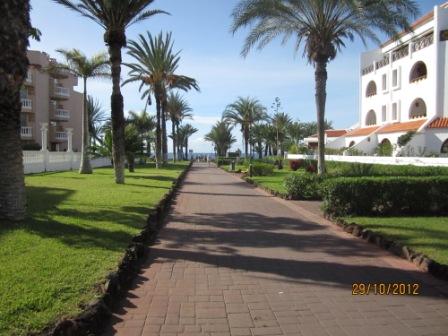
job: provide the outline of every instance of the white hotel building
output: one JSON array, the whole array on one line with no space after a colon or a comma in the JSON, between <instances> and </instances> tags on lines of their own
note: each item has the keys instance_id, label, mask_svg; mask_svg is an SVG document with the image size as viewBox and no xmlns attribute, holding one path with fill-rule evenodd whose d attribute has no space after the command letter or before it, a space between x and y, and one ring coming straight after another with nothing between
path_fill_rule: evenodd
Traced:
<instances>
[{"instance_id":1,"label":"white hotel building","mask_svg":"<svg viewBox=\"0 0 448 336\"><path fill-rule=\"evenodd\" d=\"M390 142L394 149L394 155L410 155L415 156L448 153L448 2L435 7L433 11L422 17L413 24L413 31L409 33L402 33L398 41L390 40L383 44L379 49L361 54L360 105L360 118L358 127L327 144L330 148L352 147L366 154L373 154L380 143ZM416 131L415 135L405 147L400 148L397 144L398 137L410 131Z\"/></svg>"}]
</instances>

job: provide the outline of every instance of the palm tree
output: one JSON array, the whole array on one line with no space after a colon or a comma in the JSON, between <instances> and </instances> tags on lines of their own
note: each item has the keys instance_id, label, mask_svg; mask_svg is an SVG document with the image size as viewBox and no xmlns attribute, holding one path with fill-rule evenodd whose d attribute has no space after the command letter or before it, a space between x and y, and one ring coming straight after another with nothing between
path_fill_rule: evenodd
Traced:
<instances>
[{"instance_id":1,"label":"palm tree","mask_svg":"<svg viewBox=\"0 0 448 336\"><path fill-rule=\"evenodd\" d=\"M171 120L172 132L171 136L173 143L173 159L175 163L177 156L177 148L178 148L176 131L183 119L192 117L192 109L189 105L187 101L177 92L172 92L168 95L167 104L167 113Z\"/></svg>"},{"instance_id":2,"label":"palm tree","mask_svg":"<svg viewBox=\"0 0 448 336\"><path fill-rule=\"evenodd\" d=\"M179 127L178 136L179 141L181 144L181 149L185 148L185 159L188 160L189 139L189 137L190 137L197 132L198 132L198 129L194 128L191 124L186 124Z\"/></svg>"},{"instance_id":3,"label":"palm tree","mask_svg":"<svg viewBox=\"0 0 448 336\"><path fill-rule=\"evenodd\" d=\"M167 147L166 124L167 92L169 89L176 88L185 91L192 89L200 90L196 80L190 77L179 75L175 73L178 68L180 59L179 52L173 53L173 42L171 38L172 34L169 33L164 36L162 32L155 38L147 31L147 36L140 34L138 41L130 41L128 54L137 62L126 65L131 69L129 73L129 79L122 84L139 81L141 91L145 85L149 86L144 90L142 98L149 98L152 93L155 96L157 116L156 139L156 165L158 168L160 161L167 161Z\"/></svg>"},{"instance_id":4,"label":"palm tree","mask_svg":"<svg viewBox=\"0 0 448 336\"><path fill-rule=\"evenodd\" d=\"M265 135L266 137L266 125L264 124L258 123L253 126L251 132L251 140L250 140L253 145L255 150L258 154L258 158L262 160L263 154L263 144L266 140ZM267 144L266 147L267 149Z\"/></svg>"},{"instance_id":5,"label":"palm tree","mask_svg":"<svg viewBox=\"0 0 448 336\"><path fill-rule=\"evenodd\" d=\"M287 129L290 124L291 124L292 120L290 116L286 113L282 112L277 112L270 118L271 122L274 127L276 131L276 142L277 154L278 156L278 151L280 151L282 156L284 155L284 142L286 138L287 134Z\"/></svg>"},{"instance_id":6,"label":"palm tree","mask_svg":"<svg viewBox=\"0 0 448 336\"><path fill-rule=\"evenodd\" d=\"M146 111L143 111L139 114L132 111L129 112L128 121L129 123L134 125L136 129L140 139L141 146L140 146L142 156L144 153L144 144L146 141L147 150L147 154L150 155L151 149L150 150L151 144L152 133L156 126L156 121L154 116L150 116Z\"/></svg>"},{"instance_id":7,"label":"palm tree","mask_svg":"<svg viewBox=\"0 0 448 336\"><path fill-rule=\"evenodd\" d=\"M235 125L240 125L243 136L245 147L245 157L248 158L248 151L250 136L250 131L253 124L259 121L266 119L266 109L257 99L249 97L245 98L239 97L235 102L227 106L223 114L223 119L228 122L230 122Z\"/></svg>"},{"instance_id":8,"label":"palm tree","mask_svg":"<svg viewBox=\"0 0 448 336\"><path fill-rule=\"evenodd\" d=\"M0 11L2 15L2 27L9 27L1 31L2 50L0 56L0 154L0 219L19 220L24 219L26 203L22 152L20 134L20 116L21 110L20 89L27 74L28 62L26 51L29 44L28 37L32 29L29 16L30 8L29 0L9 0L0 2Z\"/></svg>"},{"instance_id":9,"label":"palm tree","mask_svg":"<svg viewBox=\"0 0 448 336\"><path fill-rule=\"evenodd\" d=\"M76 49L70 50L59 49L56 51L64 56L66 63L62 65L57 65L57 68L64 68L74 75L83 79L84 90L83 91L83 103L82 126L82 134L81 157L79 172L81 174L91 174L92 170L89 158L88 148L90 143L89 128L87 85L87 80L91 78L110 77L110 68L108 58L106 53L100 53L89 59L80 51Z\"/></svg>"},{"instance_id":10,"label":"palm tree","mask_svg":"<svg viewBox=\"0 0 448 336\"><path fill-rule=\"evenodd\" d=\"M104 123L109 119L106 117L106 113L103 109L99 101L94 99L92 96L88 96L87 103L88 126L90 138L90 145L96 145L97 141L99 143L103 142L101 136L104 130Z\"/></svg>"},{"instance_id":11,"label":"palm tree","mask_svg":"<svg viewBox=\"0 0 448 336\"><path fill-rule=\"evenodd\" d=\"M233 135L232 136L232 131L233 127L226 122L221 120L214 125L209 133L205 135L205 140L213 143L216 152L218 156L226 156L228 150L230 149L231 145L237 141Z\"/></svg>"},{"instance_id":12,"label":"palm tree","mask_svg":"<svg viewBox=\"0 0 448 336\"><path fill-rule=\"evenodd\" d=\"M124 169L125 152L124 133L125 121L123 107L124 109L123 97L120 90L121 70L122 57L121 52L122 48L126 46L126 29L131 25L149 18L158 14L169 14L160 10L152 10L148 8L155 0L52 0L92 20L101 26L105 30L104 41L109 49L113 89L112 87L111 104L112 136L113 142L113 157L116 183L122 184L125 182Z\"/></svg>"},{"instance_id":13,"label":"palm tree","mask_svg":"<svg viewBox=\"0 0 448 336\"><path fill-rule=\"evenodd\" d=\"M347 41L352 41L357 35L365 45L368 38L379 44L378 32L383 32L390 36L397 36L398 29L410 29L408 19L418 14L416 2L411 0L265 0L241 0L232 13L233 19L232 30L234 34L239 30L248 26L252 27L247 37L242 50L242 55L247 56L250 50L256 46L260 49L277 37L283 34L283 43L287 42L290 37L295 37L296 41L294 45L297 52L304 44L304 55L315 68L315 96L317 111L319 153L318 166L319 175L325 172L324 151L324 125L326 96L327 64L337 56L337 52L342 49Z\"/></svg>"},{"instance_id":14,"label":"palm tree","mask_svg":"<svg viewBox=\"0 0 448 336\"><path fill-rule=\"evenodd\" d=\"M135 159L136 153L142 150L142 144L139 132L137 126L134 124L130 123L125 126L125 149L129 172L135 172Z\"/></svg>"}]
</instances>

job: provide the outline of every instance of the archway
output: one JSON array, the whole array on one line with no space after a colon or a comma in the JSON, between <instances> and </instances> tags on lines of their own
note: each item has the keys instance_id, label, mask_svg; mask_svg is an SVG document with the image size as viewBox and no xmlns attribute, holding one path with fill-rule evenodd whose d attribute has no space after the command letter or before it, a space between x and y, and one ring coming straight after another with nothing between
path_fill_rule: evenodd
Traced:
<instances>
[{"instance_id":1,"label":"archway","mask_svg":"<svg viewBox=\"0 0 448 336\"><path fill-rule=\"evenodd\" d=\"M375 111L374 110L370 110L367 114L366 119L366 126L370 126L375 125L377 124L377 120Z\"/></svg>"},{"instance_id":2,"label":"archway","mask_svg":"<svg viewBox=\"0 0 448 336\"><path fill-rule=\"evenodd\" d=\"M392 144L389 139L385 138L386 139L383 139L379 145L377 150L377 154L380 156L392 156L393 151L393 147Z\"/></svg>"},{"instance_id":3,"label":"archway","mask_svg":"<svg viewBox=\"0 0 448 336\"><path fill-rule=\"evenodd\" d=\"M411 70L410 75L410 83L416 82L416 81L427 78L427 68L424 62L420 61L416 63L415 63Z\"/></svg>"},{"instance_id":4,"label":"archway","mask_svg":"<svg viewBox=\"0 0 448 336\"><path fill-rule=\"evenodd\" d=\"M376 83L374 81L370 81L367 86L366 93L366 97L370 97L375 95L377 94L377 90Z\"/></svg>"},{"instance_id":5,"label":"archway","mask_svg":"<svg viewBox=\"0 0 448 336\"><path fill-rule=\"evenodd\" d=\"M426 104L423 99L419 98L416 98L412 103L410 107L409 113L409 117L410 119L421 118L426 117L427 113Z\"/></svg>"}]
</instances>

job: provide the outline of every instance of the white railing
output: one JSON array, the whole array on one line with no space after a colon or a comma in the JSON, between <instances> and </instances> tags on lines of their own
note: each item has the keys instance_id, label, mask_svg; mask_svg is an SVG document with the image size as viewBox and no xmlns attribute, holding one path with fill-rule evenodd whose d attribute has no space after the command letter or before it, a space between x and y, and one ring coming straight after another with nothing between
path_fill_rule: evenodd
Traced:
<instances>
[{"instance_id":1,"label":"white railing","mask_svg":"<svg viewBox=\"0 0 448 336\"><path fill-rule=\"evenodd\" d=\"M55 85L54 89L54 93L55 95L65 97L69 97L70 95L69 89L67 88Z\"/></svg>"},{"instance_id":2,"label":"white railing","mask_svg":"<svg viewBox=\"0 0 448 336\"><path fill-rule=\"evenodd\" d=\"M24 109L31 110L32 108L32 100L27 98L22 98L21 101L22 109Z\"/></svg>"},{"instance_id":3,"label":"white railing","mask_svg":"<svg viewBox=\"0 0 448 336\"><path fill-rule=\"evenodd\" d=\"M79 168L81 156L79 152L59 152L37 151L23 151L23 162L25 174L33 173L37 173L49 171L65 171ZM91 166L95 168L111 166L111 160L108 158L96 158L91 160Z\"/></svg>"},{"instance_id":4,"label":"white railing","mask_svg":"<svg viewBox=\"0 0 448 336\"><path fill-rule=\"evenodd\" d=\"M31 84L32 82L32 74L29 70L27 73L27 77L26 75L25 81L27 84Z\"/></svg>"},{"instance_id":5,"label":"white railing","mask_svg":"<svg viewBox=\"0 0 448 336\"><path fill-rule=\"evenodd\" d=\"M24 138L31 138L32 136L32 127L30 127L22 126L21 129L21 137Z\"/></svg>"},{"instance_id":6,"label":"white railing","mask_svg":"<svg viewBox=\"0 0 448 336\"><path fill-rule=\"evenodd\" d=\"M68 136L67 138L67 133L65 132L55 132L55 139L58 140L67 140Z\"/></svg>"},{"instance_id":7,"label":"white railing","mask_svg":"<svg viewBox=\"0 0 448 336\"><path fill-rule=\"evenodd\" d=\"M69 119L70 117L70 113L69 111L64 109L60 109L56 108L55 111L55 117L62 119Z\"/></svg>"},{"instance_id":8,"label":"white railing","mask_svg":"<svg viewBox=\"0 0 448 336\"><path fill-rule=\"evenodd\" d=\"M354 156L332 155L325 155L325 160L330 161L348 162L357 163L379 164L390 165L405 165L428 166L448 166L448 157L391 157L369 156ZM307 159L317 159L317 155L288 154L286 158L290 160Z\"/></svg>"}]
</instances>

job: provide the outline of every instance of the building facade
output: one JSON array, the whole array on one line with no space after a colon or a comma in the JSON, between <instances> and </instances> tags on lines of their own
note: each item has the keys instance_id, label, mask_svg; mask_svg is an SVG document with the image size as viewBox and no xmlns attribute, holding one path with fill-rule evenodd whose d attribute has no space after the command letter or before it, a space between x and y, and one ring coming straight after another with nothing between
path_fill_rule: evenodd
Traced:
<instances>
[{"instance_id":1,"label":"building facade","mask_svg":"<svg viewBox=\"0 0 448 336\"><path fill-rule=\"evenodd\" d=\"M448 3L434 7L433 11L422 17L413 24L413 31L400 34L399 40L389 40L378 49L361 54L360 95L360 114L359 127L350 131L337 141L328 144L329 147L341 147L340 143L366 154L374 154L380 145L388 145L392 150L392 155L418 156L448 153ZM403 144L405 133L409 141Z\"/></svg>"},{"instance_id":2,"label":"building facade","mask_svg":"<svg viewBox=\"0 0 448 336\"><path fill-rule=\"evenodd\" d=\"M52 151L65 151L71 147L75 152L81 150L81 136L83 101L83 95L73 89L78 83L77 77L67 71L59 69L55 70L52 66L57 62L44 52L29 50L28 55L29 65L28 74L21 92L22 109L21 114L21 138L25 149L30 148L40 148Z\"/></svg>"}]
</instances>

